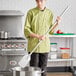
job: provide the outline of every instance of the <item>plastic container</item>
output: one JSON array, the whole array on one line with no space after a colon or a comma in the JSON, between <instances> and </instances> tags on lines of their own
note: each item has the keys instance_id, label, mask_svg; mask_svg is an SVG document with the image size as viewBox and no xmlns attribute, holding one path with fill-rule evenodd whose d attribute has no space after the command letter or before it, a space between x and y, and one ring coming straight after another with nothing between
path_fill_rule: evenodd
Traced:
<instances>
[{"instance_id":1,"label":"plastic container","mask_svg":"<svg viewBox=\"0 0 76 76\"><path fill-rule=\"evenodd\" d=\"M50 50L49 55L49 59L57 59L57 43L50 43Z\"/></svg>"},{"instance_id":2,"label":"plastic container","mask_svg":"<svg viewBox=\"0 0 76 76\"><path fill-rule=\"evenodd\" d=\"M70 58L70 48L60 48L61 52L61 57L62 59L66 59Z\"/></svg>"},{"instance_id":3,"label":"plastic container","mask_svg":"<svg viewBox=\"0 0 76 76\"><path fill-rule=\"evenodd\" d=\"M57 53L51 53L50 58L53 59L57 59Z\"/></svg>"},{"instance_id":4,"label":"plastic container","mask_svg":"<svg viewBox=\"0 0 76 76\"><path fill-rule=\"evenodd\" d=\"M57 43L50 43L50 50L49 55L49 59L57 59Z\"/></svg>"},{"instance_id":5,"label":"plastic container","mask_svg":"<svg viewBox=\"0 0 76 76\"><path fill-rule=\"evenodd\" d=\"M49 52L48 57L50 59L57 59L57 53L53 52Z\"/></svg>"},{"instance_id":6,"label":"plastic container","mask_svg":"<svg viewBox=\"0 0 76 76\"><path fill-rule=\"evenodd\" d=\"M57 43L50 43L51 51L57 51Z\"/></svg>"}]
</instances>

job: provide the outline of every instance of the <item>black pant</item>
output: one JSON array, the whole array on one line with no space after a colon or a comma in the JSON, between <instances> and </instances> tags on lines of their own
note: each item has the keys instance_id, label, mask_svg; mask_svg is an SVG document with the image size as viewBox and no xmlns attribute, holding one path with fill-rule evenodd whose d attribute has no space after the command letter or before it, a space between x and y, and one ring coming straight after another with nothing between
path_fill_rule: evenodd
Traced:
<instances>
[{"instance_id":1,"label":"black pant","mask_svg":"<svg viewBox=\"0 0 76 76\"><path fill-rule=\"evenodd\" d=\"M31 56L30 66L39 67L40 67L43 72L44 70L44 73L42 73L42 76L46 76L46 69L48 56L48 53L33 53Z\"/></svg>"}]
</instances>

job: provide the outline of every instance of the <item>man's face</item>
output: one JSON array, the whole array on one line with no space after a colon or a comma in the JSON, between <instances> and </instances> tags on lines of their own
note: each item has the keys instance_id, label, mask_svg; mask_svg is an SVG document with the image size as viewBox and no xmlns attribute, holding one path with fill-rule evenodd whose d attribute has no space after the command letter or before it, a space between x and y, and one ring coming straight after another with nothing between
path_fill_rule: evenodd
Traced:
<instances>
[{"instance_id":1,"label":"man's face","mask_svg":"<svg viewBox=\"0 0 76 76\"><path fill-rule=\"evenodd\" d=\"M38 6L40 7L45 6L46 0L36 0Z\"/></svg>"}]
</instances>

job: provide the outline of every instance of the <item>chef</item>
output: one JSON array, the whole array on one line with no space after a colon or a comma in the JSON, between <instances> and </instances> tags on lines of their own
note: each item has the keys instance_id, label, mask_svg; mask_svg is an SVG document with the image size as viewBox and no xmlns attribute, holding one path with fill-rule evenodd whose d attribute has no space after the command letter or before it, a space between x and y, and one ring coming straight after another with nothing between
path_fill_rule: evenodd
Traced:
<instances>
[{"instance_id":1,"label":"chef","mask_svg":"<svg viewBox=\"0 0 76 76\"><path fill-rule=\"evenodd\" d=\"M47 64L48 54L50 50L50 43L49 36L48 38L49 32L47 36L44 36L44 35L47 31L49 28L50 27L54 26L53 25L53 15L52 11L45 6L47 0L35 0L37 5L35 8L30 9L27 13L26 20L25 21L24 32L26 39L27 37L28 43L28 48L27 49L29 54L31 52L39 42L40 40L44 40L42 42L38 47L33 53L31 56L30 66L39 67L40 67L42 71L44 71L42 74L42 76L46 76L46 68ZM57 17L57 23L54 25L58 25L60 20L60 17ZM50 33L51 34L53 31L50 32Z\"/></svg>"}]
</instances>

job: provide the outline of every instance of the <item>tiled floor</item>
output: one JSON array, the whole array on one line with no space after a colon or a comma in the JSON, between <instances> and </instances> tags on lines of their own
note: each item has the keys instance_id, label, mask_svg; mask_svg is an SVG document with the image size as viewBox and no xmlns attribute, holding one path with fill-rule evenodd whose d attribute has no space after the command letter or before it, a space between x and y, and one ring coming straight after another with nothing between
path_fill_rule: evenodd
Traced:
<instances>
[{"instance_id":1,"label":"tiled floor","mask_svg":"<svg viewBox=\"0 0 76 76\"><path fill-rule=\"evenodd\" d=\"M47 76L72 76L72 73L66 72L58 72L60 73L56 72L58 73L54 72L56 73L47 73Z\"/></svg>"}]
</instances>

